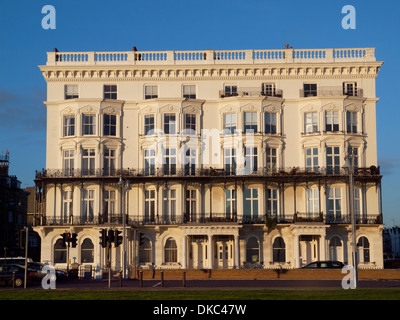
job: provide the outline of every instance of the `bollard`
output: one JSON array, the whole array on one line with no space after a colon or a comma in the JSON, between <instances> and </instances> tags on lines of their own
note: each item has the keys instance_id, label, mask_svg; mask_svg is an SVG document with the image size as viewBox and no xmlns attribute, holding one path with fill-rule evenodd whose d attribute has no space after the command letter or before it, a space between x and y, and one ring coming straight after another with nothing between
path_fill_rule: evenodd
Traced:
<instances>
[{"instance_id":1,"label":"bollard","mask_svg":"<svg viewBox=\"0 0 400 320\"><path fill-rule=\"evenodd\" d=\"M15 278L16 274L14 270L12 278L12 287L15 288Z\"/></svg>"},{"instance_id":2,"label":"bollard","mask_svg":"<svg viewBox=\"0 0 400 320\"><path fill-rule=\"evenodd\" d=\"M164 271L161 271L161 287L164 287Z\"/></svg>"},{"instance_id":3,"label":"bollard","mask_svg":"<svg viewBox=\"0 0 400 320\"><path fill-rule=\"evenodd\" d=\"M183 279L182 286L185 287L186 287L186 272L183 272Z\"/></svg>"},{"instance_id":4,"label":"bollard","mask_svg":"<svg viewBox=\"0 0 400 320\"><path fill-rule=\"evenodd\" d=\"M140 287L143 287L143 271L140 271L139 276L140 274Z\"/></svg>"},{"instance_id":5,"label":"bollard","mask_svg":"<svg viewBox=\"0 0 400 320\"><path fill-rule=\"evenodd\" d=\"M122 273L121 271L119 277L120 287L122 287Z\"/></svg>"}]
</instances>

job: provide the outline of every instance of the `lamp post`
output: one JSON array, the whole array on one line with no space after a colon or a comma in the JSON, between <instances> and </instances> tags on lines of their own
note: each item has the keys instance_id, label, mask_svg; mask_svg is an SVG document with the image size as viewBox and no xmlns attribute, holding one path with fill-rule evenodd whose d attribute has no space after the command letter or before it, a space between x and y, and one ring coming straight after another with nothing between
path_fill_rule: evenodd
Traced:
<instances>
[{"instance_id":1,"label":"lamp post","mask_svg":"<svg viewBox=\"0 0 400 320\"><path fill-rule=\"evenodd\" d=\"M345 165L342 167L348 170L349 178L349 190L350 212L351 219L352 235L352 251L353 273L353 277L354 289L358 288L358 272L357 268L358 264L358 256L356 238L356 220L354 206L354 157L352 148L349 148L347 156L345 159L346 161Z\"/></svg>"},{"instance_id":2,"label":"lamp post","mask_svg":"<svg viewBox=\"0 0 400 320\"><path fill-rule=\"evenodd\" d=\"M126 192L131 189L130 185L128 181L123 179L121 175L118 184L120 185L121 189L121 211L123 223L123 275L123 279L126 279L126 216L125 212Z\"/></svg>"}]
</instances>

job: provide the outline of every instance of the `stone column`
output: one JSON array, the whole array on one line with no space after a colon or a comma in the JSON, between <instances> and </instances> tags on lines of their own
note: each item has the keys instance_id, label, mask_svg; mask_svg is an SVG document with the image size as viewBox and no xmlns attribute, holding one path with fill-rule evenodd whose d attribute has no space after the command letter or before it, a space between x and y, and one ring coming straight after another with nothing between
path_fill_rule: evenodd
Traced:
<instances>
[{"instance_id":1,"label":"stone column","mask_svg":"<svg viewBox=\"0 0 400 320\"><path fill-rule=\"evenodd\" d=\"M209 234L208 236L207 259L208 257L208 269L213 269L213 250L212 235Z\"/></svg>"},{"instance_id":2,"label":"stone column","mask_svg":"<svg viewBox=\"0 0 400 320\"><path fill-rule=\"evenodd\" d=\"M320 260L326 260L326 238L325 234L322 234L320 237L320 254L321 256Z\"/></svg>"},{"instance_id":3,"label":"stone column","mask_svg":"<svg viewBox=\"0 0 400 320\"><path fill-rule=\"evenodd\" d=\"M300 235L296 234L294 236L294 264L295 268L299 268L300 266L299 246L299 236Z\"/></svg>"},{"instance_id":4,"label":"stone column","mask_svg":"<svg viewBox=\"0 0 400 320\"><path fill-rule=\"evenodd\" d=\"M182 242L182 269L187 269L187 236L185 235L183 235Z\"/></svg>"},{"instance_id":5,"label":"stone column","mask_svg":"<svg viewBox=\"0 0 400 320\"><path fill-rule=\"evenodd\" d=\"M237 234L238 235L234 235L234 267L239 269L240 267L239 252L240 254L239 241L239 235Z\"/></svg>"}]
</instances>

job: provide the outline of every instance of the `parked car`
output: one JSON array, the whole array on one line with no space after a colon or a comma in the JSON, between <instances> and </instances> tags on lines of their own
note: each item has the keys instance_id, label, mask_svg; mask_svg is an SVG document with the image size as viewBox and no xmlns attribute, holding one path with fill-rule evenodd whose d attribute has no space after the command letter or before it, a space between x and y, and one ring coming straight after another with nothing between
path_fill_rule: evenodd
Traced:
<instances>
[{"instance_id":1,"label":"parked car","mask_svg":"<svg viewBox=\"0 0 400 320\"><path fill-rule=\"evenodd\" d=\"M36 271L35 274L35 278L36 280L40 280L44 278L47 274L46 272L42 272L42 268L46 266L45 264L38 262L28 262L27 264L28 268ZM67 273L61 270L55 270L56 274L56 280L64 280L68 278L68 277Z\"/></svg>"},{"instance_id":2,"label":"parked car","mask_svg":"<svg viewBox=\"0 0 400 320\"><path fill-rule=\"evenodd\" d=\"M341 269L345 266L342 262L338 261L314 261L301 268L304 269Z\"/></svg>"},{"instance_id":3,"label":"parked car","mask_svg":"<svg viewBox=\"0 0 400 320\"><path fill-rule=\"evenodd\" d=\"M22 266L18 265L14 265L8 264L10 265L4 265L0 266L0 281L2 281L6 283L6 285L14 280L14 284L16 287L20 287L24 284L25 274L25 268ZM31 283L35 276L36 272L36 271L28 268L27 271L27 283ZM14 272L15 274L15 279L14 276Z\"/></svg>"}]
</instances>

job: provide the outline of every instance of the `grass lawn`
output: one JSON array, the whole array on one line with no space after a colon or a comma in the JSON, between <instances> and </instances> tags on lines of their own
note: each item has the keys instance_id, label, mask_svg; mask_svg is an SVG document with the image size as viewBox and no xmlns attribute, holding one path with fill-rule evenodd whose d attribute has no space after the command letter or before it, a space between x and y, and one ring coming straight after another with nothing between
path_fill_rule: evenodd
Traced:
<instances>
[{"instance_id":1,"label":"grass lawn","mask_svg":"<svg viewBox=\"0 0 400 320\"><path fill-rule=\"evenodd\" d=\"M146 291L128 290L29 290L18 289L14 290L0 290L0 300L181 300L251 300L400 300L400 289L373 289L341 290L175 290Z\"/></svg>"}]
</instances>

